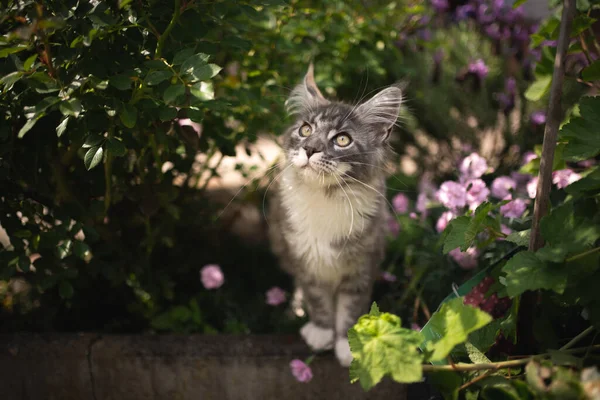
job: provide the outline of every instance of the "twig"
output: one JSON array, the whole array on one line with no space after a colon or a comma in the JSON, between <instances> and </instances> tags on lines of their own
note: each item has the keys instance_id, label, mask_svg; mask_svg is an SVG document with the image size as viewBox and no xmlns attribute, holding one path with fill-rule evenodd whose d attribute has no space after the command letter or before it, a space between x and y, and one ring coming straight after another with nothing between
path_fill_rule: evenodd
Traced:
<instances>
[{"instance_id":1,"label":"twig","mask_svg":"<svg viewBox=\"0 0 600 400\"><path fill-rule=\"evenodd\" d=\"M162 55L162 51L165 44L166 39L167 39L178 20L181 12L181 0L174 0L174 9L171 21L163 33L158 40L154 58L156 59L160 59Z\"/></svg>"},{"instance_id":2,"label":"twig","mask_svg":"<svg viewBox=\"0 0 600 400\"><path fill-rule=\"evenodd\" d=\"M489 370L487 371L476 378L472 379L472 380L467 382L461 386L460 386L458 390L460 391L470 386L475 383L480 381L487 377L492 373L494 372L493 370Z\"/></svg>"},{"instance_id":3,"label":"twig","mask_svg":"<svg viewBox=\"0 0 600 400\"><path fill-rule=\"evenodd\" d=\"M566 344L559 349L562 350L567 350L571 348L571 347L590 333L594 331L594 327L590 326L585 330L572 339Z\"/></svg>"},{"instance_id":4,"label":"twig","mask_svg":"<svg viewBox=\"0 0 600 400\"><path fill-rule=\"evenodd\" d=\"M566 259L565 262L571 262L580 258L582 258L594 253L600 251L600 247L596 247L585 252L578 254Z\"/></svg>"}]
</instances>

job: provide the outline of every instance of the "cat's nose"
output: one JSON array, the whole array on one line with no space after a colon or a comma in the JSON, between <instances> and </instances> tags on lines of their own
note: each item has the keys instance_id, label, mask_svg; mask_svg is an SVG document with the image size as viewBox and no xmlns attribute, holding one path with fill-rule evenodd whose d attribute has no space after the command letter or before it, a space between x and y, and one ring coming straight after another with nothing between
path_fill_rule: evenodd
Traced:
<instances>
[{"instance_id":1,"label":"cat's nose","mask_svg":"<svg viewBox=\"0 0 600 400\"><path fill-rule=\"evenodd\" d=\"M303 147L306 152L307 156L307 158L310 158L313 154L318 152L320 150L318 150L314 147L310 146L307 146Z\"/></svg>"}]
</instances>

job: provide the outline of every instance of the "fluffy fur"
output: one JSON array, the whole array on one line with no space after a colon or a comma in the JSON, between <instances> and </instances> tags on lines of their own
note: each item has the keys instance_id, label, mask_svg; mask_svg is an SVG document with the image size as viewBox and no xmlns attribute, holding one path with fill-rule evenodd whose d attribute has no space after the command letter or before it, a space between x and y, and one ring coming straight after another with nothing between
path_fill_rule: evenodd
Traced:
<instances>
[{"instance_id":1,"label":"fluffy fur","mask_svg":"<svg viewBox=\"0 0 600 400\"><path fill-rule=\"evenodd\" d=\"M397 118L402 100L402 91L394 86L384 89L368 101L354 106L325 99L315 83L311 66L302 83L293 90L287 104L289 112L298 118L284 134L284 147L287 164L281 172L270 203L269 232L273 250L285 270L294 276L296 284L302 289L310 320L300 332L309 346L316 350L333 348L341 364L348 367L352 359L347 339L347 331L368 308L373 284L378 272L378 265L383 260L388 212L385 199L385 177L382 171L389 154L387 140ZM339 139L338 135L347 135L349 141Z\"/></svg>"}]
</instances>

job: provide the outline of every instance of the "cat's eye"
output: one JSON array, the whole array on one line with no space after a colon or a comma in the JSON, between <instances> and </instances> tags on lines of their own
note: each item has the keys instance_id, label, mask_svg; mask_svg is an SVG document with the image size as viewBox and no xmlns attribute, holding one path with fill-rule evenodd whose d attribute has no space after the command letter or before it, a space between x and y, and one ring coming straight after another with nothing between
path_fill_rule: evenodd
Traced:
<instances>
[{"instance_id":1,"label":"cat's eye","mask_svg":"<svg viewBox=\"0 0 600 400\"><path fill-rule=\"evenodd\" d=\"M301 126L299 130L299 134L304 137L307 137L311 135L312 131L311 125L305 124Z\"/></svg>"},{"instance_id":2,"label":"cat's eye","mask_svg":"<svg viewBox=\"0 0 600 400\"><path fill-rule=\"evenodd\" d=\"M347 147L352 141L352 140L349 135L341 133L336 136L335 135L334 142L335 144L340 147Z\"/></svg>"}]
</instances>

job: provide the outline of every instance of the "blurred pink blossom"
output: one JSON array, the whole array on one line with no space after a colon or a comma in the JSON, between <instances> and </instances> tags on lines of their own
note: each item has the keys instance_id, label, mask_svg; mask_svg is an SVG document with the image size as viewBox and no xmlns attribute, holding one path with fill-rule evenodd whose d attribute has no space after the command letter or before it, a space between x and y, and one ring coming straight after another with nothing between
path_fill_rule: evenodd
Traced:
<instances>
[{"instance_id":1,"label":"blurred pink blossom","mask_svg":"<svg viewBox=\"0 0 600 400\"><path fill-rule=\"evenodd\" d=\"M535 199L537 190L537 186L539 177L537 176L533 176L529 182L528 182L526 187L528 195L531 199Z\"/></svg>"},{"instance_id":2,"label":"blurred pink blossom","mask_svg":"<svg viewBox=\"0 0 600 400\"><path fill-rule=\"evenodd\" d=\"M530 119L533 125L542 125L546 123L546 113L543 111L536 111L531 114Z\"/></svg>"},{"instance_id":3,"label":"blurred pink blossom","mask_svg":"<svg viewBox=\"0 0 600 400\"><path fill-rule=\"evenodd\" d=\"M441 215L436 224L436 229L438 233L444 231L450 221L456 217L454 213L450 211L446 211Z\"/></svg>"},{"instance_id":4,"label":"blurred pink blossom","mask_svg":"<svg viewBox=\"0 0 600 400\"><path fill-rule=\"evenodd\" d=\"M312 380L313 376L312 370L307 364L302 361L298 359L295 359L290 362L290 368L293 375L297 381L301 382L306 383Z\"/></svg>"},{"instance_id":5,"label":"blurred pink blossom","mask_svg":"<svg viewBox=\"0 0 600 400\"><path fill-rule=\"evenodd\" d=\"M397 237L400 231L400 225L396 219L395 217L391 216L388 220L388 232L391 236L396 237Z\"/></svg>"},{"instance_id":6,"label":"blurred pink blossom","mask_svg":"<svg viewBox=\"0 0 600 400\"><path fill-rule=\"evenodd\" d=\"M587 160L581 161L577 163L577 165L583 168L588 168L593 166L597 163L595 159L589 159Z\"/></svg>"},{"instance_id":7,"label":"blurred pink blossom","mask_svg":"<svg viewBox=\"0 0 600 400\"><path fill-rule=\"evenodd\" d=\"M477 178L481 177L488 170L488 165L485 159L476 153L473 153L463 159L459 167L459 170L465 180Z\"/></svg>"},{"instance_id":8,"label":"blurred pink blossom","mask_svg":"<svg viewBox=\"0 0 600 400\"><path fill-rule=\"evenodd\" d=\"M531 151L529 151L523 154L522 163L524 165L528 164L528 163L537 158L538 158L537 154Z\"/></svg>"},{"instance_id":9,"label":"blurred pink blossom","mask_svg":"<svg viewBox=\"0 0 600 400\"><path fill-rule=\"evenodd\" d=\"M393 274L387 271L383 271L381 274L381 279L382 279L387 282L395 282L397 279L397 277Z\"/></svg>"},{"instance_id":10,"label":"blurred pink blossom","mask_svg":"<svg viewBox=\"0 0 600 400\"><path fill-rule=\"evenodd\" d=\"M476 75L481 79L483 79L488 75L489 69L482 58L477 60L469 64L468 68L469 72L470 72Z\"/></svg>"},{"instance_id":11,"label":"blurred pink blossom","mask_svg":"<svg viewBox=\"0 0 600 400\"><path fill-rule=\"evenodd\" d=\"M559 190L567 186L580 179L581 179L581 175L580 175L569 169L565 169L559 170L553 172L552 178L552 182L556 185Z\"/></svg>"},{"instance_id":12,"label":"blurred pink blossom","mask_svg":"<svg viewBox=\"0 0 600 400\"><path fill-rule=\"evenodd\" d=\"M461 267L464 269L474 269L477 265L477 259L479 255L479 251L474 247L469 247L466 252L461 252L460 248L457 248L449 252L449 254L454 261Z\"/></svg>"},{"instance_id":13,"label":"blurred pink blossom","mask_svg":"<svg viewBox=\"0 0 600 400\"><path fill-rule=\"evenodd\" d=\"M436 195L439 201L446 207L452 209L464 207L466 204L466 190L463 185L456 182L450 181L445 181L440 187Z\"/></svg>"},{"instance_id":14,"label":"blurred pink blossom","mask_svg":"<svg viewBox=\"0 0 600 400\"><path fill-rule=\"evenodd\" d=\"M224 276L219 266L215 264L210 264L203 267L200 272L201 277L201 281L203 285L206 289L214 289L218 288L223 285L224 281Z\"/></svg>"},{"instance_id":15,"label":"blurred pink blossom","mask_svg":"<svg viewBox=\"0 0 600 400\"><path fill-rule=\"evenodd\" d=\"M416 219L414 220L418 219L418 217L416 213L415 212L411 212L409 215L409 217L412 219Z\"/></svg>"},{"instance_id":16,"label":"blurred pink blossom","mask_svg":"<svg viewBox=\"0 0 600 400\"><path fill-rule=\"evenodd\" d=\"M286 292L280 288L275 286L270 289L266 292L266 303L269 305L276 306L281 304L285 302L286 300Z\"/></svg>"},{"instance_id":17,"label":"blurred pink blossom","mask_svg":"<svg viewBox=\"0 0 600 400\"><path fill-rule=\"evenodd\" d=\"M503 224L501 224L501 232L506 235L510 235L512 233L512 229L511 229L507 226ZM497 240L504 240L504 238L500 238Z\"/></svg>"},{"instance_id":18,"label":"blurred pink blossom","mask_svg":"<svg viewBox=\"0 0 600 400\"><path fill-rule=\"evenodd\" d=\"M427 211L427 206L429 202L429 200L426 194L422 192L418 195L416 205L416 210L422 214L425 215Z\"/></svg>"},{"instance_id":19,"label":"blurred pink blossom","mask_svg":"<svg viewBox=\"0 0 600 400\"><path fill-rule=\"evenodd\" d=\"M392 199L392 203L395 211L400 214L405 214L408 212L409 204L409 199L405 194L401 193L399 194L398 194Z\"/></svg>"},{"instance_id":20,"label":"blurred pink blossom","mask_svg":"<svg viewBox=\"0 0 600 400\"><path fill-rule=\"evenodd\" d=\"M493 181L491 187L491 192L494 197L502 199L509 195L511 190L514 190L516 187L516 182L511 178L507 176L500 176Z\"/></svg>"},{"instance_id":21,"label":"blurred pink blossom","mask_svg":"<svg viewBox=\"0 0 600 400\"><path fill-rule=\"evenodd\" d=\"M421 331L422 328L417 324L413 322L412 324L411 322L411 330L417 331Z\"/></svg>"},{"instance_id":22,"label":"blurred pink blossom","mask_svg":"<svg viewBox=\"0 0 600 400\"><path fill-rule=\"evenodd\" d=\"M520 218L525 211L527 207L527 203L523 199L517 198L504 205L500 207L500 211L503 216L510 218Z\"/></svg>"},{"instance_id":23,"label":"blurred pink blossom","mask_svg":"<svg viewBox=\"0 0 600 400\"><path fill-rule=\"evenodd\" d=\"M486 186L485 182L480 179L475 179L468 182L465 186L468 188L466 198L467 203L470 209L474 210L482 203L487 200L490 193L490 191Z\"/></svg>"}]
</instances>

